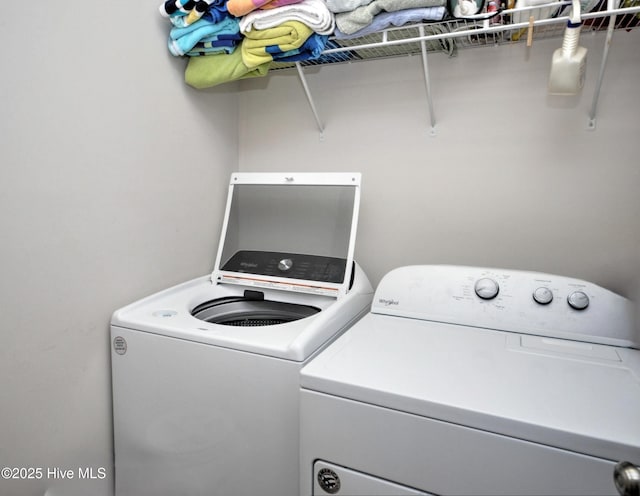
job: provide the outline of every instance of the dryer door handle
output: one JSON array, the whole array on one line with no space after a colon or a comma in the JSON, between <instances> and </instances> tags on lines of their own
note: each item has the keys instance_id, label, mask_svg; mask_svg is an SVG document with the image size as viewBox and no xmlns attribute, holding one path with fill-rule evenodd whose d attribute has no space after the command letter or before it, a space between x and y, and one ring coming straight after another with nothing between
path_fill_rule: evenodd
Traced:
<instances>
[{"instance_id":1,"label":"dryer door handle","mask_svg":"<svg viewBox=\"0 0 640 496\"><path fill-rule=\"evenodd\" d=\"M620 496L640 496L640 469L632 463L624 461L615 465L613 478L616 488Z\"/></svg>"}]
</instances>

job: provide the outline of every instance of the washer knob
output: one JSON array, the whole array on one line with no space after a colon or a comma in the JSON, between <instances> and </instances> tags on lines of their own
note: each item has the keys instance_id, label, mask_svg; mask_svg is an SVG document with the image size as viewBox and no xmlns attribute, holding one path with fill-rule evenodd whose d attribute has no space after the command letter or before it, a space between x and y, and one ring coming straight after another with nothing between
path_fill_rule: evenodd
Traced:
<instances>
[{"instance_id":1,"label":"washer knob","mask_svg":"<svg viewBox=\"0 0 640 496\"><path fill-rule=\"evenodd\" d=\"M567 299L569 306L577 310L583 310L587 308L589 304L589 298L587 294L582 291L575 291L569 295Z\"/></svg>"},{"instance_id":2,"label":"washer knob","mask_svg":"<svg viewBox=\"0 0 640 496\"><path fill-rule=\"evenodd\" d=\"M485 300L489 300L494 298L498 295L499 291L499 287L498 283L494 280L490 278L482 278L475 282L474 288L476 295Z\"/></svg>"},{"instance_id":3,"label":"washer knob","mask_svg":"<svg viewBox=\"0 0 640 496\"><path fill-rule=\"evenodd\" d=\"M550 303L553 299L553 292L549 288L545 287L538 287L533 293L533 299L538 303L542 305L546 305Z\"/></svg>"},{"instance_id":4,"label":"washer knob","mask_svg":"<svg viewBox=\"0 0 640 496\"><path fill-rule=\"evenodd\" d=\"M287 258L286 259L282 259L278 264L278 269L283 272L286 272L290 270L293 266L293 262L291 259Z\"/></svg>"}]
</instances>

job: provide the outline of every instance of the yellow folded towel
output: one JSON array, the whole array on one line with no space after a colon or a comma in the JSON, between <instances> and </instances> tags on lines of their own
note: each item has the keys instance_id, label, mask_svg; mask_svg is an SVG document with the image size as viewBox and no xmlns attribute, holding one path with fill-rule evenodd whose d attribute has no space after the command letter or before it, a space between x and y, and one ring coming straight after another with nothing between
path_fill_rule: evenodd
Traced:
<instances>
[{"instance_id":1,"label":"yellow folded towel","mask_svg":"<svg viewBox=\"0 0 640 496\"><path fill-rule=\"evenodd\" d=\"M232 54L219 54L206 56L190 57L185 73L185 82L194 88L201 89L215 86L223 83L246 78L265 76L269 70L270 62L261 63L252 67L248 67L244 64L240 50L236 49Z\"/></svg>"},{"instance_id":2,"label":"yellow folded towel","mask_svg":"<svg viewBox=\"0 0 640 496\"><path fill-rule=\"evenodd\" d=\"M250 68L257 67L273 60L272 54L279 54L300 48L313 33L312 29L306 25L298 21L286 21L279 25L274 27L262 30L257 30L253 29L245 34L245 38L242 42L240 49L242 55L242 59L245 65Z\"/></svg>"}]
</instances>

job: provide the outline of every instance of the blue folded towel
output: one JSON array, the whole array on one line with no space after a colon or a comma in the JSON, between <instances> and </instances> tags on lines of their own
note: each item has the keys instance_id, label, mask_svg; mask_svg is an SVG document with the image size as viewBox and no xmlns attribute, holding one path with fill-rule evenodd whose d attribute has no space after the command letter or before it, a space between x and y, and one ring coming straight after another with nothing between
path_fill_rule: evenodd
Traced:
<instances>
[{"instance_id":1,"label":"blue folded towel","mask_svg":"<svg viewBox=\"0 0 640 496\"><path fill-rule=\"evenodd\" d=\"M226 2L225 4L215 8L210 9L209 11L202 16L202 19L213 23L217 23L228 17L234 17L228 12Z\"/></svg>"},{"instance_id":2,"label":"blue folded towel","mask_svg":"<svg viewBox=\"0 0 640 496\"><path fill-rule=\"evenodd\" d=\"M360 55L353 51L341 51L343 52L325 53L321 54L319 58L318 56L317 62L321 64L326 64L342 62L361 59ZM328 40L324 50L332 49L337 48L341 48L344 46L332 39L330 40Z\"/></svg>"},{"instance_id":3,"label":"blue folded towel","mask_svg":"<svg viewBox=\"0 0 640 496\"><path fill-rule=\"evenodd\" d=\"M223 34L218 34L208 37L202 39L195 45L196 49L198 46L206 44L208 42L235 42L232 44L237 44L242 40L243 36L239 33L221 33ZM221 46L227 43L215 43Z\"/></svg>"},{"instance_id":4,"label":"blue folded towel","mask_svg":"<svg viewBox=\"0 0 640 496\"><path fill-rule=\"evenodd\" d=\"M171 30L168 42L168 48L172 55L176 56L180 56L184 55L195 47L198 42L209 41L213 36L228 35L235 35L239 34L239 19L228 17L217 23L211 23L204 19L201 19L190 25L182 28L175 27Z\"/></svg>"},{"instance_id":5,"label":"blue folded towel","mask_svg":"<svg viewBox=\"0 0 640 496\"><path fill-rule=\"evenodd\" d=\"M233 52L240 42L243 37L240 35L220 35L219 37L215 36L208 40L203 40L195 45L192 50L186 53L187 56L203 56L221 53L225 53L229 54Z\"/></svg>"},{"instance_id":6,"label":"blue folded towel","mask_svg":"<svg viewBox=\"0 0 640 496\"><path fill-rule=\"evenodd\" d=\"M190 51L185 54L190 57L202 56L206 56L218 54L232 54L237 47L237 45L223 45L204 47L195 47Z\"/></svg>"},{"instance_id":7,"label":"blue folded towel","mask_svg":"<svg viewBox=\"0 0 640 496\"><path fill-rule=\"evenodd\" d=\"M327 44L328 39L328 35L321 35L314 33L298 48L283 52L276 45L266 47L266 52L271 54L273 56L273 60L279 62L291 62L315 59L319 57Z\"/></svg>"}]
</instances>

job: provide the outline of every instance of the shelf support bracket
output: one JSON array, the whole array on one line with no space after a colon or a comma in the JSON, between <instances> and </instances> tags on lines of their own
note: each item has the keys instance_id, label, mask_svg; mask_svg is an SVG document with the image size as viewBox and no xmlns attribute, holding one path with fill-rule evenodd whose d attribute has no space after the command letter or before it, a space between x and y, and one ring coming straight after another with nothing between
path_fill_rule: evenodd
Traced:
<instances>
[{"instance_id":1,"label":"shelf support bracket","mask_svg":"<svg viewBox=\"0 0 640 496\"><path fill-rule=\"evenodd\" d=\"M322 140L324 137L324 127L320 119L308 86L305 75L299 62L296 62L295 65L306 96L309 104L311 108L313 114L318 128L320 132L320 139Z\"/></svg>"},{"instance_id":2,"label":"shelf support bracket","mask_svg":"<svg viewBox=\"0 0 640 496\"><path fill-rule=\"evenodd\" d=\"M424 75L425 85L426 89L428 110L431 127L430 132L430 136L436 136L436 132L435 128L436 122L433 106L431 87L428 66L427 51L426 42L424 39L425 35L424 26L420 24L419 29L420 38L422 38L420 42Z\"/></svg>"},{"instance_id":3,"label":"shelf support bracket","mask_svg":"<svg viewBox=\"0 0 640 496\"><path fill-rule=\"evenodd\" d=\"M596 116L599 97L604 76L606 63L608 58L608 54L611 43L616 21L617 14L613 14L609 19L603 55L595 91L589 116L588 127L587 125L588 130L596 130ZM608 10L613 10L617 8L618 4L618 0L608 0Z\"/></svg>"}]
</instances>

